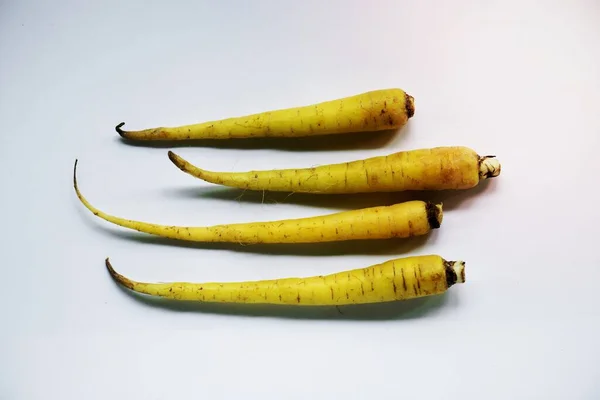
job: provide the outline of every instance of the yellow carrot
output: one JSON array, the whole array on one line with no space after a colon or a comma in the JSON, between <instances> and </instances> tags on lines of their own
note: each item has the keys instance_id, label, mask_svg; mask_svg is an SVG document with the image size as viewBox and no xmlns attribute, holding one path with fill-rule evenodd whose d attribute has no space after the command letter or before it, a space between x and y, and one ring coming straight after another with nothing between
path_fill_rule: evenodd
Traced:
<instances>
[{"instance_id":1,"label":"yellow carrot","mask_svg":"<svg viewBox=\"0 0 600 400\"><path fill-rule=\"evenodd\" d=\"M403 238L427 234L433 229L439 228L443 218L442 205L421 201L410 201L389 206L381 206L335 213L307 218L194 227L161 225L126 219L110 215L94 207L80 192L76 179L77 160L75 160L73 183L76 194L85 207L95 215L104 220L123 227L154 235L180 240L200 242L224 242L249 244L264 243L306 243L369 239Z\"/></svg>"},{"instance_id":2,"label":"yellow carrot","mask_svg":"<svg viewBox=\"0 0 600 400\"><path fill-rule=\"evenodd\" d=\"M465 278L463 261L448 261L437 255L426 255L394 259L365 268L350 270L323 276L316 276L301 278L290 278L243 282L217 282L195 283L182 282L164 283L146 283L134 281L116 272L107 258L106 266L111 276L121 285L139 293L173 299L205 302L270 304L335 306L353 304L387 302L440 294L456 283L463 283Z\"/></svg>"},{"instance_id":3,"label":"yellow carrot","mask_svg":"<svg viewBox=\"0 0 600 400\"><path fill-rule=\"evenodd\" d=\"M468 147L437 147L429 149L421 149L397 152L386 156L380 156L343 163L331 164L310 168L282 169L239 172L213 172L196 167L171 151L167 154L171 161L181 170L195 177L214 184L250 190L281 191L313 193L347 193L370 192L387 192L411 190L427 190L466 189L474 187L482 180L498 176L501 170L500 163L492 156L480 156Z\"/></svg>"},{"instance_id":4,"label":"yellow carrot","mask_svg":"<svg viewBox=\"0 0 600 400\"><path fill-rule=\"evenodd\" d=\"M116 126L116 130L123 138L140 141L249 138L266 137L292 137L311 136L357 132L364 132L395 129L402 127L414 113L414 98L400 89L393 88L373 91L310 105L275 110L254 114L175 127L159 127L137 131L126 131L122 129L124 122Z\"/></svg>"}]
</instances>

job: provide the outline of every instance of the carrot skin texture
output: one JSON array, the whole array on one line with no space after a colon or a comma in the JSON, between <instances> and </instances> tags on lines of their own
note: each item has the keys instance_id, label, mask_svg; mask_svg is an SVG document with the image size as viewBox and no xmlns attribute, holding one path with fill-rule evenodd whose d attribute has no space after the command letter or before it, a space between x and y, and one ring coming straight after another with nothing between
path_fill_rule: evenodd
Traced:
<instances>
[{"instance_id":1,"label":"carrot skin texture","mask_svg":"<svg viewBox=\"0 0 600 400\"><path fill-rule=\"evenodd\" d=\"M210 183L248 190L283 191L311 193L331 193L331 194L425 190L466 189L475 187L481 180L496 176L500 173L500 164L491 156L481 157L472 149L460 146L410 150L343 163L323 165L311 168L264 170L241 172L215 172L199 168L172 152L168 152L169 159L182 171Z\"/></svg>"},{"instance_id":2,"label":"carrot skin texture","mask_svg":"<svg viewBox=\"0 0 600 400\"><path fill-rule=\"evenodd\" d=\"M323 276L304 277L242 282L217 282L195 283L184 282L162 283L148 283L134 281L116 272L107 257L105 262L109 273L117 283L136 292L148 295L180 300L220 303L270 304L309 306L324 306L358 304L388 302L441 294L454 284L464 282L464 261L448 261L437 255L425 255L394 259L365 268L350 270Z\"/></svg>"},{"instance_id":3,"label":"carrot skin texture","mask_svg":"<svg viewBox=\"0 0 600 400\"><path fill-rule=\"evenodd\" d=\"M401 89L392 88L371 91L355 95L305 106L280 109L243 116L223 119L176 127L160 127L135 131L122 130L123 122L116 127L117 132L125 139L141 141L250 138L267 137L295 137L325 135L355 132L362 132L398 129L407 123L414 113L414 98Z\"/></svg>"}]
</instances>

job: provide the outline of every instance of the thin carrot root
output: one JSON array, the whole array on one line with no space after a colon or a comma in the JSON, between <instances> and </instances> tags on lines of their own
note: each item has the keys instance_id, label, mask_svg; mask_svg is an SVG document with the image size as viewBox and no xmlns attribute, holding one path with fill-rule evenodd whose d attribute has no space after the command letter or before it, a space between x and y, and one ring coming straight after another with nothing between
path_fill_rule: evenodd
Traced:
<instances>
[{"instance_id":1,"label":"thin carrot root","mask_svg":"<svg viewBox=\"0 0 600 400\"><path fill-rule=\"evenodd\" d=\"M386 192L416 190L466 189L475 187L483 180L499 176L502 167L495 156L480 156L472 149L465 147L435 147L437 148L412 150L343 163L324 165L312 168L263 170L243 172L216 172L198 168L171 151L168 152L169 159L182 171L210 183L249 190L285 191L311 193L332 193Z\"/></svg>"},{"instance_id":2,"label":"thin carrot root","mask_svg":"<svg viewBox=\"0 0 600 400\"><path fill-rule=\"evenodd\" d=\"M124 121L114 128L122 137L130 140L147 141L205 139L221 139L271 137L294 137L336 134L355 132L367 132L402 128L415 113L414 98L401 89L394 88L373 91L310 105L283 109L177 127L160 127L136 131L126 131L122 129Z\"/></svg>"},{"instance_id":3,"label":"thin carrot root","mask_svg":"<svg viewBox=\"0 0 600 400\"><path fill-rule=\"evenodd\" d=\"M134 281L116 272L107 257L105 262L110 275L119 284L135 292L148 295L178 300L222 303L273 304L307 306L334 306L356 304L388 302L442 294L455 284L465 282L464 261L448 261L437 255L425 255L394 259L365 268L350 270L323 276L318 276L242 282L217 282L195 283L182 282L162 283L147 283Z\"/></svg>"},{"instance_id":4,"label":"thin carrot root","mask_svg":"<svg viewBox=\"0 0 600 400\"><path fill-rule=\"evenodd\" d=\"M77 160L73 172L73 185L77 196L84 206L95 215L108 222L127 228L150 234L178 240L201 242L226 242L244 244L273 243L307 243L370 239L404 238L428 234L432 229L440 228L443 218L442 205L421 201L410 201L389 206L381 206L341 212L307 218L291 219L272 221L229 224L200 227L170 226L131 220L110 215L94 207L81 193L76 178Z\"/></svg>"}]
</instances>

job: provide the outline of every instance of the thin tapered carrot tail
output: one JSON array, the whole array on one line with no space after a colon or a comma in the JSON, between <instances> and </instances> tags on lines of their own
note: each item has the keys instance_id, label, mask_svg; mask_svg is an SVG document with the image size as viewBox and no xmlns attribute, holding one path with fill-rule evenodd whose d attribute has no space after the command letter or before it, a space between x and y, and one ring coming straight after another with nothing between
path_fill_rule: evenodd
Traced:
<instances>
[{"instance_id":1,"label":"thin tapered carrot tail","mask_svg":"<svg viewBox=\"0 0 600 400\"><path fill-rule=\"evenodd\" d=\"M120 122L115 128L117 132L122 138L130 140L136 140L145 141L161 139L168 139L168 133L161 127L157 128L147 129L136 131L128 131L121 129L125 124L124 122Z\"/></svg>"},{"instance_id":2,"label":"thin tapered carrot tail","mask_svg":"<svg viewBox=\"0 0 600 400\"><path fill-rule=\"evenodd\" d=\"M199 168L193 165L184 159L173 152L168 150L168 156L172 163L176 166L182 171L191 175L198 178L203 179L204 174L205 170Z\"/></svg>"},{"instance_id":3,"label":"thin tapered carrot tail","mask_svg":"<svg viewBox=\"0 0 600 400\"><path fill-rule=\"evenodd\" d=\"M133 290L134 286L135 286L133 282L127 278L120 274L115 271L110 262L108 256L105 260L105 264L108 271L110 275L115 281L123 286Z\"/></svg>"}]
</instances>

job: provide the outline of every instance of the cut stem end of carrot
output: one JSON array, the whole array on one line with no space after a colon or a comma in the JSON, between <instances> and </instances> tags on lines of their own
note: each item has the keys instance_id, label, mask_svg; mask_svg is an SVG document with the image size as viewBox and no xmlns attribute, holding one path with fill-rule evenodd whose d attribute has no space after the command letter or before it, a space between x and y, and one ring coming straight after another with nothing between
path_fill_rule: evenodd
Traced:
<instances>
[{"instance_id":1,"label":"cut stem end of carrot","mask_svg":"<svg viewBox=\"0 0 600 400\"><path fill-rule=\"evenodd\" d=\"M445 261L446 278L448 287L452 287L454 284L465 283L465 261Z\"/></svg>"},{"instance_id":2,"label":"cut stem end of carrot","mask_svg":"<svg viewBox=\"0 0 600 400\"><path fill-rule=\"evenodd\" d=\"M479 163L479 176L481 180L487 179L499 176L501 171L501 165L497 159L493 156L485 156L480 158Z\"/></svg>"}]
</instances>

